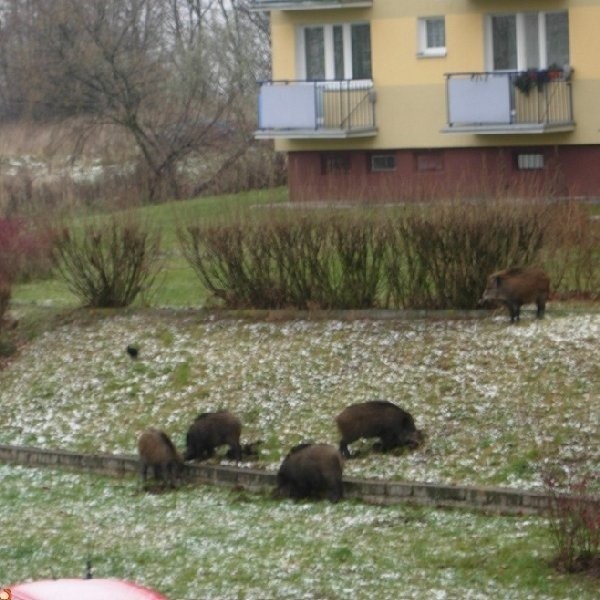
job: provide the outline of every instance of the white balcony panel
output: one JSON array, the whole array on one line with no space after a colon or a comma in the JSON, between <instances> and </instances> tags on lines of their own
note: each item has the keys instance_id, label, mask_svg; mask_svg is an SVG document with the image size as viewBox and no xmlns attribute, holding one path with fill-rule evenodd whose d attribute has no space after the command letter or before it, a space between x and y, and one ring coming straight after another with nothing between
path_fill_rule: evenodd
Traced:
<instances>
[{"instance_id":1,"label":"white balcony panel","mask_svg":"<svg viewBox=\"0 0 600 600\"><path fill-rule=\"evenodd\" d=\"M259 98L259 128L264 129L311 129L315 128L317 113L315 98L315 85L311 83L295 83L287 85L263 85Z\"/></svg>"},{"instance_id":2,"label":"white balcony panel","mask_svg":"<svg viewBox=\"0 0 600 600\"><path fill-rule=\"evenodd\" d=\"M485 74L468 77L451 78L448 83L448 113L450 125L467 123L472 124L476 123L487 124L507 124L511 122L510 89L511 84L508 76L504 75Z\"/></svg>"}]
</instances>

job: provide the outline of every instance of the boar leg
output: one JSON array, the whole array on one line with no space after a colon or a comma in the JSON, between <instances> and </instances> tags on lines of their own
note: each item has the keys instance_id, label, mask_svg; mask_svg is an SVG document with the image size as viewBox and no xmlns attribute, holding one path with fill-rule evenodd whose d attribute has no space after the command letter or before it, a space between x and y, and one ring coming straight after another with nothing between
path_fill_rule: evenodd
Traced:
<instances>
[{"instance_id":1,"label":"boar leg","mask_svg":"<svg viewBox=\"0 0 600 600\"><path fill-rule=\"evenodd\" d=\"M545 300L542 298L538 298L537 303L537 318L539 319L543 318L545 311Z\"/></svg>"},{"instance_id":2,"label":"boar leg","mask_svg":"<svg viewBox=\"0 0 600 600\"><path fill-rule=\"evenodd\" d=\"M336 481L331 487L329 495L329 500L333 503L337 503L343 496L343 485L341 481Z\"/></svg>"},{"instance_id":3,"label":"boar leg","mask_svg":"<svg viewBox=\"0 0 600 600\"><path fill-rule=\"evenodd\" d=\"M235 460L240 461L242 458L242 451L239 443L235 442L234 442L229 445L229 450L227 454L228 458L230 457L234 459Z\"/></svg>"},{"instance_id":4,"label":"boar leg","mask_svg":"<svg viewBox=\"0 0 600 600\"><path fill-rule=\"evenodd\" d=\"M520 320L520 306L516 303L510 302L506 302L506 305L509 311L510 315L511 323L513 323Z\"/></svg>"},{"instance_id":5,"label":"boar leg","mask_svg":"<svg viewBox=\"0 0 600 600\"><path fill-rule=\"evenodd\" d=\"M346 459L351 458L351 455L348 448L348 442L343 439L340 441L339 448L340 452Z\"/></svg>"},{"instance_id":6,"label":"boar leg","mask_svg":"<svg viewBox=\"0 0 600 600\"><path fill-rule=\"evenodd\" d=\"M140 470L142 482L142 486L145 486L148 474L148 471L149 467L147 463L143 462Z\"/></svg>"}]
</instances>

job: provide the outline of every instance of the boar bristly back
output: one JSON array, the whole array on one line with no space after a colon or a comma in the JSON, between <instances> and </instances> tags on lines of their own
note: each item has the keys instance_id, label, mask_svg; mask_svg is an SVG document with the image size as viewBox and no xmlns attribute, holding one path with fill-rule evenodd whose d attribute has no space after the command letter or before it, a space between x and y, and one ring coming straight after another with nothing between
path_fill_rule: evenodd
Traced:
<instances>
[{"instance_id":1,"label":"boar bristly back","mask_svg":"<svg viewBox=\"0 0 600 600\"><path fill-rule=\"evenodd\" d=\"M240 438L242 425L240 419L228 411L220 411L211 413L201 413L187 430L187 448L185 460L204 459L213 456L216 448L225 444L229 445L228 457L238 460L242 459L242 452L240 444Z\"/></svg>"},{"instance_id":2,"label":"boar bristly back","mask_svg":"<svg viewBox=\"0 0 600 600\"><path fill-rule=\"evenodd\" d=\"M519 321L521 306L525 304L535 303L537 307L537 318L543 318L546 304L550 293L550 281L548 276L542 269L534 267L512 267L491 274L488 278L487 286L479 303L498 302L507 307L512 322Z\"/></svg>"},{"instance_id":3,"label":"boar bristly back","mask_svg":"<svg viewBox=\"0 0 600 600\"><path fill-rule=\"evenodd\" d=\"M142 432L138 440L138 451L141 462L141 471L142 481L145 486L149 471L152 468L154 478L171 487L176 487L177 481L183 467L183 461L175 446L169 437L164 431L154 428L148 428Z\"/></svg>"},{"instance_id":4,"label":"boar bristly back","mask_svg":"<svg viewBox=\"0 0 600 600\"><path fill-rule=\"evenodd\" d=\"M361 438L379 438L381 443L381 449L385 452L397 447L403 447L416 448L423 440L422 432L417 429L412 415L391 402L376 400L350 405L335 417L336 422L341 436L339 447L342 454L346 457L350 457L348 445Z\"/></svg>"},{"instance_id":5,"label":"boar bristly back","mask_svg":"<svg viewBox=\"0 0 600 600\"><path fill-rule=\"evenodd\" d=\"M338 502L343 497L343 484L342 480L343 464L342 456L334 446L327 444L300 444L292 448L281 464L277 477L277 491L279 495L300 498L315 497L319 498L326 497L332 502Z\"/></svg>"}]
</instances>

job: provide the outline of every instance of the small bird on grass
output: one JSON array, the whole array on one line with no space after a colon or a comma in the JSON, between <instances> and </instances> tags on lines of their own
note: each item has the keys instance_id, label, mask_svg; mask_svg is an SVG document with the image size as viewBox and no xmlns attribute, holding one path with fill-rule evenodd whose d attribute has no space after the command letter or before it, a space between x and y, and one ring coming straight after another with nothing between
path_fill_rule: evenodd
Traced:
<instances>
[{"instance_id":1,"label":"small bird on grass","mask_svg":"<svg viewBox=\"0 0 600 600\"><path fill-rule=\"evenodd\" d=\"M136 346L132 345L128 345L126 349L127 354L133 359L139 358L138 357L139 353L139 349Z\"/></svg>"}]
</instances>

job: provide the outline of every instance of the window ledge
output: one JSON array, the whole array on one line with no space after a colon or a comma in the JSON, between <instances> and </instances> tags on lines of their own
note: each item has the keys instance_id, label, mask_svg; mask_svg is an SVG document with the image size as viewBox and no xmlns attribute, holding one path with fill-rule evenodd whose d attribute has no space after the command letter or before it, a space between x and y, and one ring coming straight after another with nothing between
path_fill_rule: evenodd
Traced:
<instances>
[{"instance_id":1,"label":"window ledge","mask_svg":"<svg viewBox=\"0 0 600 600\"><path fill-rule=\"evenodd\" d=\"M446 57L447 51L445 47L443 48L433 48L420 51L417 54L417 58L439 58Z\"/></svg>"}]
</instances>

